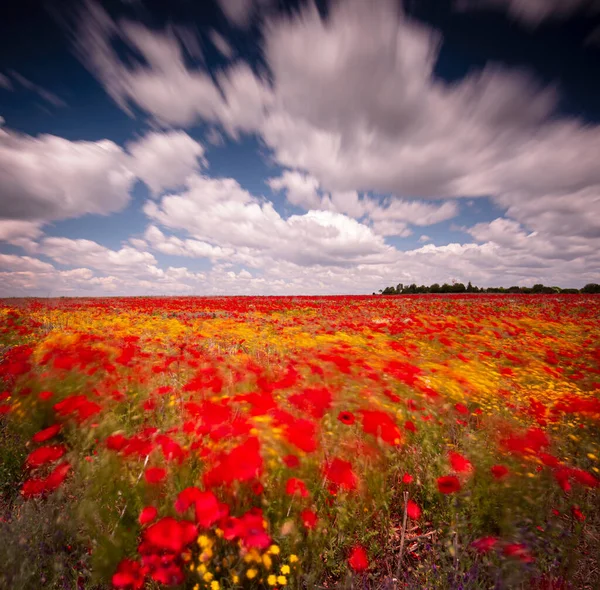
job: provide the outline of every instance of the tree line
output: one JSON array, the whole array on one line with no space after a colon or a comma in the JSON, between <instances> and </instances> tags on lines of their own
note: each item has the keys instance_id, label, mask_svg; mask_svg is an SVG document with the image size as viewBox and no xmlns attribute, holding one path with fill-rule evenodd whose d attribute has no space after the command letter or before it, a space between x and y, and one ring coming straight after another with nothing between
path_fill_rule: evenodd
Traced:
<instances>
[{"instance_id":1,"label":"tree line","mask_svg":"<svg viewBox=\"0 0 600 590\"><path fill-rule=\"evenodd\" d=\"M446 293L493 293L516 294L600 294L600 284L592 283L587 284L581 289L570 288L564 289L554 286L546 286L542 284L536 284L532 287L516 286L512 286L507 288L501 287L494 287L480 288L474 285L469 281L466 287L463 283L455 282L451 284L445 283L441 285L435 283L429 286L422 285L418 287L415 283L408 285L403 285L402 283L379 290L379 294L387 295L421 294L426 293L439 294Z\"/></svg>"}]
</instances>

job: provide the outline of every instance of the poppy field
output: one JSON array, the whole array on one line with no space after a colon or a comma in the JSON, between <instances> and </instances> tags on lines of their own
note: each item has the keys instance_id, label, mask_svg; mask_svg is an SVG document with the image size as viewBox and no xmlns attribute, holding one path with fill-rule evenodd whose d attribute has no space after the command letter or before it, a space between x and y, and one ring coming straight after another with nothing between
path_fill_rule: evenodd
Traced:
<instances>
[{"instance_id":1,"label":"poppy field","mask_svg":"<svg viewBox=\"0 0 600 590\"><path fill-rule=\"evenodd\" d=\"M198 590L278 588L577 589L600 588L600 297L595 295L296 297L35 299L0 301L0 588L110 589L179 588Z\"/></svg>"}]
</instances>

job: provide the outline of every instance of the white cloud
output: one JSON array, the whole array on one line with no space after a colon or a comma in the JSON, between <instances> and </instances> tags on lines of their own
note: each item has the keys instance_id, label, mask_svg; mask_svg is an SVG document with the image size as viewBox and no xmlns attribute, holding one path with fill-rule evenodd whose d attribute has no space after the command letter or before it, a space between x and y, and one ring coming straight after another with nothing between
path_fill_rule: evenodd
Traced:
<instances>
[{"instance_id":1,"label":"white cloud","mask_svg":"<svg viewBox=\"0 0 600 590\"><path fill-rule=\"evenodd\" d=\"M458 203L451 201L447 201L441 204L435 203L428 203L414 200L412 201L396 199L387 201L386 206L374 208L370 213L371 220L380 221L387 221L389 220L400 221L420 226L426 226L436 224L453 218L457 216L459 212Z\"/></svg>"},{"instance_id":2,"label":"white cloud","mask_svg":"<svg viewBox=\"0 0 600 590\"><path fill-rule=\"evenodd\" d=\"M600 11L600 2L596 0L461 0L455 3L459 10L480 10L488 8L507 10L511 16L531 26L535 26L546 19L564 19L577 13L594 12Z\"/></svg>"},{"instance_id":3,"label":"white cloud","mask_svg":"<svg viewBox=\"0 0 600 590\"><path fill-rule=\"evenodd\" d=\"M219 3L223 12L228 19L234 24L241 27L244 27L248 25L255 4L254 0L219 0Z\"/></svg>"},{"instance_id":4,"label":"white cloud","mask_svg":"<svg viewBox=\"0 0 600 590\"><path fill-rule=\"evenodd\" d=\"M150 252L142 252L128 246L124 247L117 251L105 247L91 240L79 239L74 240L66 237L46 237L40 243L38 252L61 264L68 265L77 265L112 274L125 273L142 273L152 275L160 275L161 271L156 265L156 258Z\"/></svg>"},{"instance_id":5,"label":"white cloud","mask_svg":"<svg viewBox=\"0 0 600 590\"><path fill-rule=\"evenodd\" d=\"M234 51L232 47L223 36L213 29L209 34L209 37L212 43L219 52L226 58L230 59L234 56Z\"/></svg>"},{"instance_id":6,"label":"white cloud","mask_svg":"<svg viewBox=\"0 0 600 590\"><path fill-rule=\"evenodd\" d=\"M71 141L52 135L34 137L13 133L0 128L0 217L33 221L42 220L46 221L80 216L87 213L106 214L124 209L130 198L129 192L135 176L125 165L123 150L112 141L102 140L97 142L81 141Z\"/></svg>"},{"instance_id":7,"label":"white cloud","mask_svg":"<svg viewBox=\"0 0 600 590\"><path fill-rule=\"evenodd\" d=\"M2 88L6 90L12 90L13 88L12 84L8 76L4 75L5 74L0 73L0 88Z\"/></svg>"},{"instance_id":8,"label":"white cloud","mask_svg":"<svg viewBox=\"0 0 600 590\"><path fill-rule=\"evenodd\" d=\"M7 254L0 254L0 269L4 270L22 272L47 272L55 269L52 265L28 256L22 256Z\"/></svg>"},{"instance_id":9,"label":"white cloud","mask_svg":"<svg viewBox=\"0 0 600 590\"><path fill-rule=\"evenodd\" d=\"M183 240L176 236L166 236L157 226L151 225L145 231L144 237L147 242L152 248L165 254L197 258L205 258L216 259L229 257L234 253L234 249L223 248L206 243L202 241L191 239L187 239ZM141 246L145 248L146 242L142 242ZM135 242L131 240L132 243L135 247Z\"/></svg>"},{"instance_id":10,"label":"white cloud","mask_svg":"<svg viewBox=\"0 0 600 590\"><path fill-rule=\"evenodd\" d=\"M87 4L76 35L76 50L81 60L100 80L109 94L119 106L131 114L128 103L132 101L161 122L179 125L191 124L199 119L220 123L233 137L240 131L253 130L258 124L270 94L266 86L256 78L247 64L240 62L216 75L216 85L208 73L201 69L189 69L186 65L182 51L183 40L177 29L170 28L162 32L151 31L137 23L127 21L116 24L99 5ZM120 59L112 44L116 38L143 56L146 64L127 64Z\"/></svg>"},{"instance_id":11,"label":"white cloud","mask_svg":"<svg viewBox=\"0 0 600 590\"><path fill-rule=\"evenodd\" d=\"M153 193L157 194L165 189L174 188L182 184L189 175L199 169L201 163L206 165L203 146L183 131L169 131L164 133L158 132L150 132L138 140L127 144L127 149L131 156L130 167L136 176L146 183Z\"/></svg>"},{"instance_id":12,"label":"white cloud","mask_svg":"<svg viewBox=\"0 0 600 590\"><path fill-rule=\"evenodd\" d=\"M294 215L284 220L269 202L256 198L242 188L232 179L215 179L202 176L197 176L189 178L189 189L183 193L163 196L158 203L148 201L143 210L154 221L173 230L184 230L195 240L234 250L233 260L262 265L267 260L278 258L305 265L314 264L346 265L359 262L372 263L387 260L394 250L385 244L382 238L374 234L370 228L344 215L332 211L312 210L303 215ZM173 248L185 247L180 240L168 242ZM157 241L163 240L159 235Z\"/></svg>"},{"instance_id":13,"label":"white cloud","mask_svg":"<svg viewBox=\"0 0 600 590\"><path fill-rule=\"evenodd\" d=\"M42 233L38 224L40 223L20 220L4 219L0 219L0 240L7 241L18 238L29 238L34 239L40 236Z\"/></svg>"},{"instance_id":14,"label":"white cloud","mask_svg":"<svg viewBox=\"0 0 600 590\"><path fill-rule=\"evenodd\" d=\"M67 106L64 100L41 86L34 83L17 72L11 71L12 78L18 82L23 87L36 93L44 100L55 107L63 107Z\"/></svg>"},{"instance_id":15,"label":"white cloud","mask_svg":"<svg viewBox=\"0 0 600 590\"><path fill-rule=\"evenodd\" d=\"M431 238L427 235L424 234L419 237L419 242L427 242L431 241Z\"/></svg>"},{"instance_id":16,"label":"white cloud","mask_svg":"<svg viewBox=\"0 0 600 590\"><path fill-rule=\"evenodd\" d=\"M309 175L294 171L285 170L280 177L269 178L266 182L272 190L277 191L285 190L287 200L292 204L307 210L312 209L316 209L321 207L321 196L319 193L319 183L317 179Z\"/></svg>"}]
</instances>

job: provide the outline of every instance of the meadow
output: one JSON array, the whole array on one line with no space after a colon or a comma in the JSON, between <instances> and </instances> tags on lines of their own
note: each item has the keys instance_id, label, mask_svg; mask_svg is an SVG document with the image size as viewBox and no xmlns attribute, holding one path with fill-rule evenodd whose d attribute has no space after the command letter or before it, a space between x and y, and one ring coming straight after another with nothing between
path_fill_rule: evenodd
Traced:
<instances>
[{"instance_id":1,"label":"meadow","mask_svg":"<svg viewBox=\"0 0 600 590\"><path fill-rule=\"evenodd\" d=\"M594 589L600 582L600 295L430 296L46 299L0 301L0 589L155 589L169 587L199 590L278 588L445 589Z\"/></svg>"}]
</instances>

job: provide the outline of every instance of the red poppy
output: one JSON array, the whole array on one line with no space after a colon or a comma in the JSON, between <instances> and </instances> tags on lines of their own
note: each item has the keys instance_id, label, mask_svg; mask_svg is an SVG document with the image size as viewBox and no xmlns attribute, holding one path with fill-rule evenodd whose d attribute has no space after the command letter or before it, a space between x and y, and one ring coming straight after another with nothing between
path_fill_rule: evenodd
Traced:
<instances>
[{"instance_id":1,"label":"red poppy","mask_svg":"<svg viewBox=\"0 0 600 590\"><path fill-rule=\"evenodd\" d=\"M116 572L112 577L112 583L114 587L118 589L137 590L141 590L144 585L144 576L141 571L141 566L139 562L124 558L119 564Z\"/></svg>"},{"instance_id":2,"label":"red poppy","mask_svg":"<svg viewBox=\"0 0 600 590\"><path fill-rule=\"evenodd\" d=\"M62 426L58 423L40 431L33 436L32 439L33 442L38 443L44 442L54 437L61 430Z\"/></svg>"},{"instance_id":3,"label":"red poppy","mask_svg":"<svg viewBox=\"0 0 600 590\"><path fill-rule=\"evenodd\" d=\"M353 472L351 463L336 457L330 463L325 465L324 472L326 479L336 486L342 487L348 490L352 490L357 487L358 479L354 472Z\"/></svg>"},{"instance_id":4,"label":"red poppy","mask_svg":"<svg viewBox=\"0 0 600 590\"><path fill-rule=\"evenodd\" d=\"M458 453L454 452L449 452L449 459L452 467L455 472L462 473L466 473L471 472L473 468L471 462L462 455Z\"/></svg>"},{"instance_id":5,"label":"red poppy","mask_svg":"<svg viewBox=\"0 0 600 590\"><path fill-rule=\"evenodd\" d=\"M317 433L317 427L313 422L303 419L298 419L287 425L285 432L285 436L288 442L306 453L310 453L316 450L318 446Z\"/></svg>"},{"instance_id":6,"label":"red poppy","mask_svg":"<svg viewBox=\"0 0 600 590\"><path fill-rule=\"evenodd\" d=\"M416 520L420 518L422 511L418 504L412 500L408 500L407 505L407 514L412 520Z\"/></svg>"},{"instance_id":7,"label":"red poppy","mask_svg":"<svg viewBox=\"0 0 600 590\"><path fill-rule=\"evenodd\" d=\"M478 552L482 553L486 553L493 549L499 540L495 537L487 536L489 537L483 537L471 543L471 544Z\"/></svg>"},{"instance_id":8,"label":"red poppy","mask_svg":"<svg viewBox=\"0 0 600 590\"><path fill-rule=\"evenodd\" d=\"M534 561L534 559L525 545L517 543L513 543L505 546L503 550L504 555L517 558L524 563L530 563Z\"/></svg>"},{"instance_id":9,"label":"red poppy","mask_svg":"<svg viewBox=\"0 0 600 590\"><path fill-rule=\"evenodd\" d=\"M295 494L299 494L303 498L309 497L309 493L304 482L302 480L295 478L289 478L286 484L286 494L292 496Z\"/></svg>"},{"instance_id":10,"label":"red poppy","mask_svg":"<svg viewBox=\"0 0 600 590\"><path fill-rule=\"evenodd\" d=\"M348 562L353 571L359 573L365 571L369 566L368 556L366 550L360 545L355 545L352 549L349 557Z\"/></svg>"},{"instance_id":11,"label":"red poppy","mask_svg":"<svg viewBox=\"0 0 600 590\"><path fill-rule=\"evenodd\" d=\"M349 425L351 425L355 423L355 418L354 414L348 411L343 411L338 414L338 420L344 424Z\"/></svg>"},{"instance_id":12,"label":"red poppy","mask_svg":"<svg viewBox=\"0 0 600 590\"><path fill-rule=\"evenodd\" d=\"M493 465L490 470L492 474L496 479L500 479L507 475L509 472L508 468L503 465Z\"/></svg>"},{"instance_id":13,"label":"red poppy","mask_svg":"<svg viewBox=\"0 0 600 590\"><path fill-rule=\"evenodd\" d=\"M300 462L299 458L295 455L287 455L282 458L284 462L288 468L294 468L299 466Z\"/></svg>"},{"instance_id":14,"label":"red poppy","mask_svg":"<svg viewBox=\"0 0 600 590\"><path fill-rule=\"evenodd\" d=\"M106 441L106 445L108 449L116 451L120 451L128 444L128 439L124 435L120 434L114 434L107 437Z\"/></svg>"},{"instance_id":15,"label":"red poppy","mask_svg":"<svg viewBox=\"0 0 600 590\"><path fill-rule=\"evenodd\" d=\"M32 468L36 468L42 465L56 461L64 455L67 449L62 445L55 445L53 446L45 446L37 449L29 454L26 460L26 466Z\"/></svg>"},{"instance_id":16,"label":"red poppy","mask_svg":"<svg viewBox=\"0 0 600 590\"><path fill-rule=\"evenodd\" d=\"M166 469L157 467L152 467L146 469L144 473L144 477L146 481L150 484L158 484L164 480L166 476Z\"/></svg>"},{"instance_id":17,"label":"red poppy","mask_svg":"<svg viewBox=\"0 0 600 590\"><path fill-rule=\"evenodd\" d=\"M461 488L459 480L456 476L442 476L437 479L438 490L442 493L446 494L450 494L459 491Z\"/></svg>"},{"instance_id":18,"label":"red poppy","mask_svg":"<svg viewBox=\"0 0 600 590\"><path fill-rule=\"evenodd\" d=\"M209 527L219 519L221 513L220 506L216 497L210 490L205 492L201 492L195 501L195 508L196 522L201 526L205 528Z\"/></svg>"},{"instance_id":19,"label":"red poppy","mask_svg":"<svg viewBox=\"0 0 600 590\"><path fill-rule=\"evenodd\" d=\"M195 540L197 536L197 529L195 525L188 521L180 521L170 517L165 517L160 520L145 530L143 537L144 541L157 550L164 550L179 554L183 548Z\"/></svg>"},{"instance_id":20,"label":"red poppy","mask_svg":"<svg viewBox=\"0 0 600 590\"><path fill-rule=\"evenodd\" d=\"M467 415L469 414L469 411L467 407L463 404L458 403L454 406L456 410L456 411L460 413L460 414Z\"/></svg>"},{"instance_id":21,"label":"red poppy","mask_svg":"<svg viewBox=\"0 0 600 590\"><path fill-rule=\"evenodd\" d=\"M412 421L406 421L404 424L404 426L405 430L413 432L413 433L417 431L417 429L415 425Z\"/></svg>"},{"instance_id":22,"label":"red poppy","mask_svg":"<svg viewBox=\"0 0 600 590\"><path fill-rule=\"evenodd\" d=\"M158 511L154 506L149 506L143 508L139 516L138 521L142 526L148 524L153 521L154 521L157 515Z\"/></svg>"},{"instance_id":23,"label":"red poppy","mask_svg":"<svg viewBox=\"0 0 600 590\"><path fill-rule=\"evenodd\" d=\"M573 516L577 521L582 522L585 520L585 516L578 506L572 506L571 511Z\"/></svg>"},{"instance_id":24,"label":"red poppy","mask_svg":"<svg viewBox=\"0 0 600 590\"><path fill-rule=\"evenodd\" d=\"M316 527L318 521L318 517L312 510L308 509L304 509L300 515L302 522L305 528L312 530Z\"/></svg>"},{"instance_id":25,"label":"red poppy","mask_svg":"<svg viewBox=\"0 0 600 590\"><path fill-rule=\"evenodd\" d=\"M363 421L363 432L379 437L385 442L391 445L398 445L401 441L401 433L393 417L385 412L374 410L361 410Z\"/></svg>"}]
</instances>

